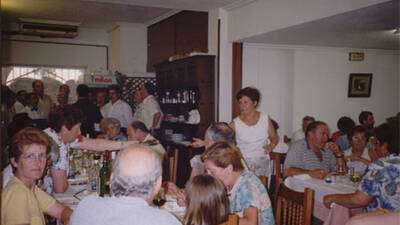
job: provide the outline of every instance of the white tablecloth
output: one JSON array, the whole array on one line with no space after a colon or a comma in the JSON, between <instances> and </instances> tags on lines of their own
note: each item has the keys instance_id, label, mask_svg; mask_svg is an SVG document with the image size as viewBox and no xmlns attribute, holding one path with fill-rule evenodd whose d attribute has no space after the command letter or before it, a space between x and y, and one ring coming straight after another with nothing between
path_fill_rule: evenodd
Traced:
<instances>
[{"instance_id":1,"label":"white tablecloth","mask_svg":"<svg viewBox=\"0 0 400 225\"><path fill-rule=\"evenodd\" d=\"M328 218L330 211L323 205L323 196L330 194L343 194L354 193L357 189L357 184L352 182L345 176L337 176L334 178L332 183L328 183L323 180L316 179L311 177L307 175L300 175L296 176L285 178L285 185L291 189L300 192L304 192L304 188L310 188L315 191L314 200L314 206L313 215L324 222Z\"/></svg>"},{"instance_id":2,"label":"white tablecloth","mask_svg":"<svg viewBox=\"0 0 400 225\"><path fill-rule=\"evenodd\" d=\"M298 176L289 177L285 179L285 185L295 191L304 192L304 188L312 188L315 192L315 196L314 198L316 201L323 202L323 196L330 194L343 194L352 193L357 190L357 184L352 182L345 176L337 176L332 183L328 183L323 180L312 178L307 175L300 175Z\"/></svg>"},{"instance_id":3,"label":"white tablecloth","mask_svg":"<svg viewBox=\"0 0 400 225\"><path fill-rule=\"evenodd\" d=\"M80 201L80 200L89 195L97 195L97 193L90 190L90 186L86 184L82 185L72 185L70 184L66 192L65 193L61 193L55 194L53 195L56 200L74 210L77 206Z\"/></svg>"}]
</instances>

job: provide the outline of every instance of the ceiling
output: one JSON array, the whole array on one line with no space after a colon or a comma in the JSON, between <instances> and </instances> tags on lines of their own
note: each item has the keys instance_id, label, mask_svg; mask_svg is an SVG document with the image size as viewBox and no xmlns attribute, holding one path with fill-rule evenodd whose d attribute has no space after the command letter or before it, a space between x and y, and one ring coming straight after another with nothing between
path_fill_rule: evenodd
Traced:
<instances>
[{"instance_id":1,"label":"ceiling","mask_svg":"<svg viewBox=\"0 0 400 225\"><path fill-rule=\"evenodd\" d=\"M19 18L27 18L81 22L81 27L92 28L110 29L117 22L148 23L177 10L190 10L203 11L236 3L244 0L1 0L1 9L2 23L15 22ZM399 50L400 35L393 35L394 28L399 27L399 0L393 0L387 2L313 21L258 35L241 40L243 42L288 45L302 45L358 48L389 49Z\"/></svg>"},{"instance_id":2,"label":"ceiling","mask_svg":"<svg viewBox=\"0 0 400 225\"><path fill-rule=\"evenodd\" d=\"M395 28L400 28L399 11L399 1L396 0L378 4L364 8L325 18L274 31L244 39L244 42L273 44L286 45L326 46L333 47L368 48L371 49L378 49L399 50L400 35L394 34Z\"/></svg>"},{"instance_id":3,"label":"ceiling","mask_svg":"<svg viewBox=\"0 0 400 225\"><path fill-rule=\"evenodd\" d=\"M53 20L80 22L82 27L93 28L102 28L107 29L116 22L145 23L153 20L172 11L181 10L185 10L206 11L213 8L221 7L239 0L1 0L2 21L6 23L11 22L15 22L19 18L27 18Z\"/></svg>"}]
</instances>

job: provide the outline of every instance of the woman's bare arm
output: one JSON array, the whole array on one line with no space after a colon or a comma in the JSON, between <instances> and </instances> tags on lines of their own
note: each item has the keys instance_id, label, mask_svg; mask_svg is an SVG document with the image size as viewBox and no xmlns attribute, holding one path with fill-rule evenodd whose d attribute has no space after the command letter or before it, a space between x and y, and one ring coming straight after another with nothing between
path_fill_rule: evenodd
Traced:
<instances>
[{"instance_id":1,"label":"woman's bare arm","mask_svg":"<svg viewBox=\"0 0 400 225\"><path fill-rule=\"evenodd\" d=\"M77 143L70 147L76 148L102 152L103 151L107 151L120 150L134 144L138 144L138 142L136 141L112 141L104 139L93 139L82 137L81 141Z\"/></svg>"}]
</instances>

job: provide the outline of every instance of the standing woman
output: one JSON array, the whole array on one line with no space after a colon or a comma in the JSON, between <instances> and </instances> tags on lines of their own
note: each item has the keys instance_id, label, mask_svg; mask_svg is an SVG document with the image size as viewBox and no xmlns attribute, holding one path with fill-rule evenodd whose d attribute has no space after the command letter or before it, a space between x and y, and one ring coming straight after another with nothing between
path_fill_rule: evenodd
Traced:
<instances>
[{"instance_id":1,"label":"standing woman","mask_svg":"<svg viewBox=\"0 0 400 225\"><path fill-rule=\"evenodd\" d=\"M239 148L250 170L254 172L258 176L265 176L269 177L271 173L270 168L270 159L269 154L278 142L278 138L276 132L268 115L257 111L260 100L260 91L252 87L247 87L242 89L237 93L236 98L238 102L240 110L240 115L234 119L230 126L235 130L237 147Z\"/></svg>"}]
</instances>

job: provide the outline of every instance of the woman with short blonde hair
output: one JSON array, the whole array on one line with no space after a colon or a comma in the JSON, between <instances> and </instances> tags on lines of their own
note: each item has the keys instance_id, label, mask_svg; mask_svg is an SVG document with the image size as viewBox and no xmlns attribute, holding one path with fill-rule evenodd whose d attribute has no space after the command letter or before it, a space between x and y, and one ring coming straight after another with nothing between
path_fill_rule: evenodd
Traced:
<instances>
[{"instance_id":1,"label":"woman with short blonde hair","mask_svg":"<svg viewBox=\"0 0 400 225\"><path fill-rule=\"evenodd\" d=\"M239 224L270 225L274 224L274 219L270 200L267 191L265 187L254 173L248 170L244 170L243 164L241 162L241 154L239 149L225 142L216 142L204 152L202 157L207 173L222 181L229 193L230 207L230 212L239 215Z\"/></svg>"}]
</instances>

